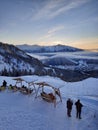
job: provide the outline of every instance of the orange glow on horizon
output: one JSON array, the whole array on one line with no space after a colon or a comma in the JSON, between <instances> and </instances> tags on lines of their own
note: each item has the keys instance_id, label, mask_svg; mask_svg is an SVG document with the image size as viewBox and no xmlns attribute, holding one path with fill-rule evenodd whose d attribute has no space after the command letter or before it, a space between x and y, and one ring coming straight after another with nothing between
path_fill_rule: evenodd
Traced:
<instances>
[{"instance_id":1,"label":"orange glow on horizon","mask_svg":"<svg viewBox=\"0 0 98 130\"><path fill-rule=\"evenodd\" d=\"M90 38L86 39L82 39L78 41L72 43L72 46L83 49L98 49L98 38Z\"/></svg>"},{"instance_id":2,"label":"orange glow on horizon","mask_svg":"<svg viewBox=\"0 0 98 130\"><path fill-rule=\"evenodd\" d=\"M8 42L4 41L2 41L2 42L10 44L19 45L24 44L33 45L48 46L59 45L57 44L69 46L82 49L98 49L98 38L90 38L92 39L88 38L90 39L84 39L73 41L68 40L70 39L63 40L59 40L51 41L53 40L49 41L32 41L34 40L30 41L31 40L27 41L29 40L19 41L21 40L17 41L19 40L15 40L13 39L12 41L8 40Z\"/></svg>"},{"instance_id":3,"label":"orange glow on horizon","mask_svg":"<svg viewBox=\"0 0 98 130\"><path fill-rule=\"evenodd\" d=\"M95 44L91 45L93 44L83 44L85 45L81 44L79 45L78 45L75 47L82 49L98 49L98 45L93 45Z\"/></svg>"}]
</instances>

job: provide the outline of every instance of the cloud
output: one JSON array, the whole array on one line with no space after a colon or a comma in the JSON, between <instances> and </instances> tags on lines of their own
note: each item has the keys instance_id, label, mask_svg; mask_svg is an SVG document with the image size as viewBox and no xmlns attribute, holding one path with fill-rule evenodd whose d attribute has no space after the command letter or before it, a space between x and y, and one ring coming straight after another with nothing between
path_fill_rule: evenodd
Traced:
<instances>
[{"instance_id":1,"label":"cloud","mask_svg":"<svg viewBox=\"0 0 98 130\"><path fill-rule=\"evenodd\" d=\"M49 19L54 18L59 15L67 12L84 4L88 2L89 1L91 0L69 0L71 1L65 0L51 0L49 1L48 1L44 4L46 5L44 5L39 9L38 9L36 13L33 17L33 19L37 20L42 19Z\"/></svg>"},{"instance_id":2,"label":"cloud","mask_svg":"<svg viewBox=\"0 0 98 130\"><path fill-rule=\"evenodd\" d=\"M59 25L61 26L57 26L53 28L48 31L48 34L52 34L57 32L65 28L64 27L63 25Z\"/></svg>"},{"instance_id":3,"label":"cloud","mask_svg":"<svg viewBox=\"0 0 98 130\"><path fill-rule=\"evenodd\" d=\"M54 27L48 30L47 34L44 36L40 38L42 39L51 38L53 36L58 32L64 29L65 27L63 25L59 25L59 26Z\"/></svg>"}]
</instances>

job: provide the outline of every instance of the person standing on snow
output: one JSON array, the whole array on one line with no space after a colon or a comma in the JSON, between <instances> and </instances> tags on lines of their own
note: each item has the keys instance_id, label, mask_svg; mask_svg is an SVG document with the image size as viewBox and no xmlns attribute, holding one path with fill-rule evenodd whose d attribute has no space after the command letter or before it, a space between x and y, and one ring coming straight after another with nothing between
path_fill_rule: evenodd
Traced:
<instances>
[{"instance_id":1,"label":"person standing on snow","mask_svg":"<svg viewBox=\"0 0 98 130\"><path fill-rule=\"evenodd\" d=\"M66 103L67 107L67 113L68 117L71 117L72 106L73 104L72 100L69 98Z\"/></svg>"},{"instance_id":2,"label":"person standing on snow","mask_svg":"<svg viewBox=\"0 0 98 130\"><path fill-rule=\"evenodd\" d=\"M82 103L81 104L79 98L77 102L75 102L76 108L76 118L82 119L81 118L81 110L83 106Z\"/></svg>"},{"instance_id":3,"label":"person standing on snow","mask_svg":"<svg viewBox=\"0 0 98 130\"><path fill-rule=\"evenodd\" d=\"M7 83L4 79L3 84L3 86L6 87L7 85Z\"/></svg>"}]
</instances>

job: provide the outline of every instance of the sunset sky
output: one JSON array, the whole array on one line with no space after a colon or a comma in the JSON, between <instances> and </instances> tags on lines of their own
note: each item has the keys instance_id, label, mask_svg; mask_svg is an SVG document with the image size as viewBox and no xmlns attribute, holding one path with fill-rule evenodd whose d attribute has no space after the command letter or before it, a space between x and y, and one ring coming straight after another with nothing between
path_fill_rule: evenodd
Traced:
<instances>
[{"instance_id":1,"label":"sunset sky","mask_svg":"<svg viewBox=\"0 0 98 130\"><path fill-rule=\"evenodd\" d=\"M29 44L34 45L32 44L47 45L53 45L62 44L75 47L86 49L97 49L98 47L98 0L0 0L0 41L16 45L19 44Z\"/></svg>"}]
</instances>

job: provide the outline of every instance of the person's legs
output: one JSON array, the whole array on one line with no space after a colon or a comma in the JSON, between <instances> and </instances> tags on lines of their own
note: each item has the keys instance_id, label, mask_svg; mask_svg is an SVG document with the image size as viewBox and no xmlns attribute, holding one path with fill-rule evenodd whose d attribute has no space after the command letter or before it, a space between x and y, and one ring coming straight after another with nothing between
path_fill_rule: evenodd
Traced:
<instances>
[{"instance_id":1,"label":"person's legs","mask_svg":"<svg viewBox=\"0 0 98 130\"><path fill-rule=\"evenodd\" d=\"M70 109L67 109L67 116L70 117Z\"/></svg>"},{"instance_id":2,"label":"person's legs","mask_svg":"<svg viewBox=\"0 0 98 130\"><path fill-rule=\"evenodd\" d=\"M67 107L67 116L69 116L69 112Z\"/></svg>"},{"instance_id":3,"label":"person's legs","mask_svg":"<svg viewBox=\"0 0 98 130\"><path fill-rule=\"evenodd\" d=\"M69 115L71 118L71 109L69 109Z\"/></svg>"},{"instance_id":4,"label":"person's legs","mask_svg":"<svg viewBox=\"0 0 98 130\"><path fill-rule=\"evenodd\" d=\"M81 111L79 111L79 119L81 119Z\"/></svg>"},{"instance_id":5,"label":"person's legs","mask_svg":"<svg viewBox=\"0 0 98 130\"><path fill-rule=\"evenodd\" d=\"M76 118L78 118L78 110L76 113Z\"/></svg>"}]
</instances>

